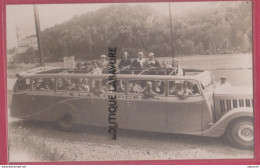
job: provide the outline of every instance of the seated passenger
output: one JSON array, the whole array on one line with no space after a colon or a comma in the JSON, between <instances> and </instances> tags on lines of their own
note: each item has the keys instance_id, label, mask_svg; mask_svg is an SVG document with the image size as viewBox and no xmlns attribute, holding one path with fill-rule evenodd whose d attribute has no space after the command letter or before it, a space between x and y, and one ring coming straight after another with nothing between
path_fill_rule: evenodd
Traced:
<instances>
[{"instance_id":1,"label":"seated passenger","mask_svg":"<svg viewBox=\"0 0 260 168\"><path fill-rule=\"evenodd\" d=\"M60 90L64 90L65 88L65 86L62 79L57 79L56 83L57 81L57 89Z\"/></svg>"},{"instance_id":2,"label":"seated passenger","mask_svg":"<svg viewBox=\"0 0 260 168\"><path fill-rule=\"evenodd\" d=\"M43 90L42 81L42 79L35 79L33 83L33 90Z\"/></svg>"},{"instance_id":3,"label":"seated passenger","mask_svg":"<svg viewBox=\"0 0 260 168\"><path fill-rule=\"evenodd\" d=\"M85 65L85 69L86 73L92 72L93 70L91 66L91 63L89 62L85 62L84 65Z\"/></svg>"},{"instance_id":4,"label":"seated passenger","mask_svg":"<svg viewBox=\"0 0 260 168\"><path fill-rule=\"evenodd\" d=\"M164 60L162 62L162 68L167 69L167 68L171 68L173 66L169 64L168 61Z\"/></svg>"},{"instance_id":5,"label":"seated passenger","mask_svg":"<svg viewBox=\"0 0 260 168\"><path fill-rule=\"evenodd\" d=\"M99 96L103 93L105 93L107 89L103 86L101 81L100 80L96 80L95 83L94 87L95 86L93 89L93 94L97 96Z\"/></svg>"},{"instance_id":6,"label":"seated passenger","mask_svg":"<svg viewBox=\"0 0 260 168\"><path fill-rule=\"evenodd\" d=\"M152 90L152 82L151 81L147 81L146 84L146 88L143 92L143 98L147 99L150 98L155 98L153 97L157 94Z\"/></svg>"},{"instance_id":7,"label":"seated passenger","mask_svg":"<svg viewBox=\"0 0 260 168\"><path fill-rule=\"evenodd\" d=\"M129 82L129 89L130 93L142 93L143 89L142 89L140 81L136 81L136 82L131 83L133 82Z\"/></svg>"},{"instance_id":8,"label":"seated passenger","mask_svg":"<svg viewBox=\"0 0 260 168\"><path fill-rule=\"evenodd\" d=\"M155 54L151 52L150 54L149 52L149 57L148 64L149 68L160 68L161 67L160 63L156 60L155 61L154 55Z\"/></svg>"},{"instance_id":9,"label":"seated passenger","mask_svg":"<svg viewBox=\"0 0 260 168\"><path fill-rule=\"evenodd\" d=\"M162 90L160 81L155 81L153 85L153 86L152 90L156 93L159 94L163 94L163 88Z\"/></svg>"},{"instance_id":10,"label":"seated passenger","mask_svg":"<svg viewBox=\"0 0 260 168\"><path fill-rule=\"evenodd\" d=\"M128 54L129 53L125 52L123 54L122 60L119 62L118 67L121 71L121 69L126 69L130 67L132 63L133 62L129 59L128 58Z\"/></svg>"},{"instance_id":11,"label":"seated passenger","mask_svg":"<svg viewBox=\"0 0 260 168\"><path fill-rule=\"evenodd\" d=\"M88 79L82 79L80 86L80 90L88 92L90 91L89 84L89 83Z\"/></svg>"},{"instance_id":12,"label":"seated passenger","mask_svg":"<svg viewBox=\"0 0 260 168\"><path fill-rule=\"evenodd\" d=\"M144 58L143 59L144 55L143 52L138 52L138 58L133 61L131 65L132 68L135 68L146 69L148 66Z\"/></svg>"},{"instance_id":13,"label":"seated passenger","mask_svg":"<svg viewBox=\"0 0 260 168\"><path fill-rule=\"evenodd\" d=\"M54 90L54 83L53 79L44 79L43 82L43 86L42 90Z\"/></svg>"},{"instance_id":14,"label":"seated passenger","mask_svg":"<svg viewBox=\"0 0 260 168\"><path fill-rule=\"evenodd\" d=\"M102 55L101 54L100 59L98 63L100 68L105 69L108 67L109 62L106 60L107 56L106 55Z\"/></svg>"},{"instance_id":15,"label":"seated passenger","mask_svg":"<svg viewBox=\"0 0 260 168\"><path fill-rule=\"evenodd\" d=\"M93 74L102 74L102 69L101 69L96 61L93 61L92 65L93 63Z\"/></svg>"},{"instance_id":16,"label":"seated passenger","mask_svg":"<svg viewBox=\"0 0 260 168\"><path fill-rule=\"evenodd\" d=\"M184 99L188 97L189 95L187 92L186 88L184 86L182 81L175 81L175 85L171 88L169 92L171 96L172 95L176 95L180 98Z\"/></svg>"},{"instance_id":17,"label":"seated passenger","mask_svg":"<svg viewBox=\"0 0 260 168\"><path fill-rule=\"evenodd\" d=\"M121 92L119 93L125 92L125 88L124 81L123 80L119 80L118 83L119 83L118 86L120 87L117 88L117 92Z\"/></svg>"},{"instance_id":18,"label":"seated passenger","mask_svg":"<svg viewBox=\"0 0 260 168\"><path fill-rule=\"evenodd\" d=\"M81 79L72 79L71 82L72 84L70 90L76 91L80 91L80 87Z\"/></svg>"},{"instance_id":19,"label":"seated passenger","mask_svg":"<svg viewBox=\"0 0 260 168\"><path fill-rule=\"evenodd\" d=\"M84 69L84 64L80 62L76 64L76 68L77 70L81 70Z\"/></svg>"},{"instance_id":20,"label":"seated passenger","mask_svg":"<svg viewBox=\"0 0 260 168\"><path fill-rule=\"evenodd\" d=\"M20 81L18 85L18 90L30 90L30 85L29 81L27 85L26 79L24 79Z\"/></svg>"},{"instance_id":21,"label":"seated passenger","mask_svg":"<svg viewBox=\"0 0 260 168\"><path fill-rule=\"evenodd\" d=\"M174 73L173 71L172 75L179 76L183 76L183 70L178 64L178 60L175 58L173 58L172 63L172 68L174 68Z\"/></svg>"}]
</instances>

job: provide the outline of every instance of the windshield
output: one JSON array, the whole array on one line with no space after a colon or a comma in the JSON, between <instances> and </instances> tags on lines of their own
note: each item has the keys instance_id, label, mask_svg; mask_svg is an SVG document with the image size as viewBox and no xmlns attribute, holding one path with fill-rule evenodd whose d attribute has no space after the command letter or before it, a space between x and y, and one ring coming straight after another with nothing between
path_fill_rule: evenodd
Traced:
<instances>
[{"instance_id":1,"label":"windshield","mask_svg":"<svg viewBox=\"0 0 260 168\"><path fill-rule=\"evenodd\" d=\"M210 74L211 73L207 73L207 74L201 77L200 81L203 89L204 89L212 85L213 84L213 80Z\"/></svg>"}]
</instances>

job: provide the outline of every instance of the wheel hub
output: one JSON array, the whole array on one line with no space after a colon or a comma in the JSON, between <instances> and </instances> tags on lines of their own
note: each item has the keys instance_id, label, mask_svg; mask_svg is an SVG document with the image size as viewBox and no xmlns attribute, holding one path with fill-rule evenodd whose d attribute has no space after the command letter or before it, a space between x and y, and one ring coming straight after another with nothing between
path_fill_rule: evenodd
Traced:
<instances>
[{"instance_id":1,"label":"wheel hub","mask_svg":"<svg viewBox=\"0 0 260 168\"><path fill-rule=\"evenodd\" d=\"M238 129L238 135L242 140L247 141L252 141L254 137L253 126L249 124L243 124L239 126Z\"/></svg>"}]
</instances>

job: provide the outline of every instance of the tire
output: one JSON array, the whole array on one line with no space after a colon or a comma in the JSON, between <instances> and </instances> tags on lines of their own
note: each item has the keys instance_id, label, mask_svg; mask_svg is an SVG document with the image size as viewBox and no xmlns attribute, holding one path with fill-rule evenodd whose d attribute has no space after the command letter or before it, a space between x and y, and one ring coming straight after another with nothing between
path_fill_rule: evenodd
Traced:
<instances>
[{"instance_id":1,"label":"tire","mask_svg":"<svg viewBox=\"0 0 260 168\"><path fill-rule=\"evenodd\" d=\"M254 130L253 119L251 118L240 118L235 120L228 126L227 133L227 137L230 143L234 145L235 147L243 149L253 149L254 145Z\"/></svg>"},{"instance_id":2,"label":"tire","mask_svg":"<svg viewBox=\"0 0 260 168\"><path fill-rule=\"evenodd\" d=\"M66 115L64 116L60 119L57 121L57 125L60 129L64 131L68 131L72 129L73 125L72 121L72 117L70 115Z\"/></svg>"}]
</instances>

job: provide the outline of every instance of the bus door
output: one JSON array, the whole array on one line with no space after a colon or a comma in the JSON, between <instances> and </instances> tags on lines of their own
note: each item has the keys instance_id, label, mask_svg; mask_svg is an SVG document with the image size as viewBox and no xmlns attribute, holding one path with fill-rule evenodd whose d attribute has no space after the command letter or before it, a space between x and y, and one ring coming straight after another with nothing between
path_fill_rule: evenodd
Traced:
<instances>
[{"instance_id":1,"label":"bus door","mask_svg":"<svg viewBox=\"0 0 260 168\"><path fill-rule=\"evenodd\" d=\"M168 132L177 133L187 133L200 132L202 128L201 129L202 115L202 107L203 97L200 92L198 88L199 88L197 82L192 80L172 80L174 81L169 81L168 85L167 108L167 128Z\"/></svg>"},{"instance_id":2,"label":"bus door","mask_svg":"<svg viewBox=\"0 0 260 168\"><path fill-rule=\"evenodd\" d=\"M164 132L166 128L166 100L164 88L165 81L145 80L128 80L128 93L125 100L127 105L127 125L129 129L140 130L159 132Z\"/></svg>"}]
</instances>

